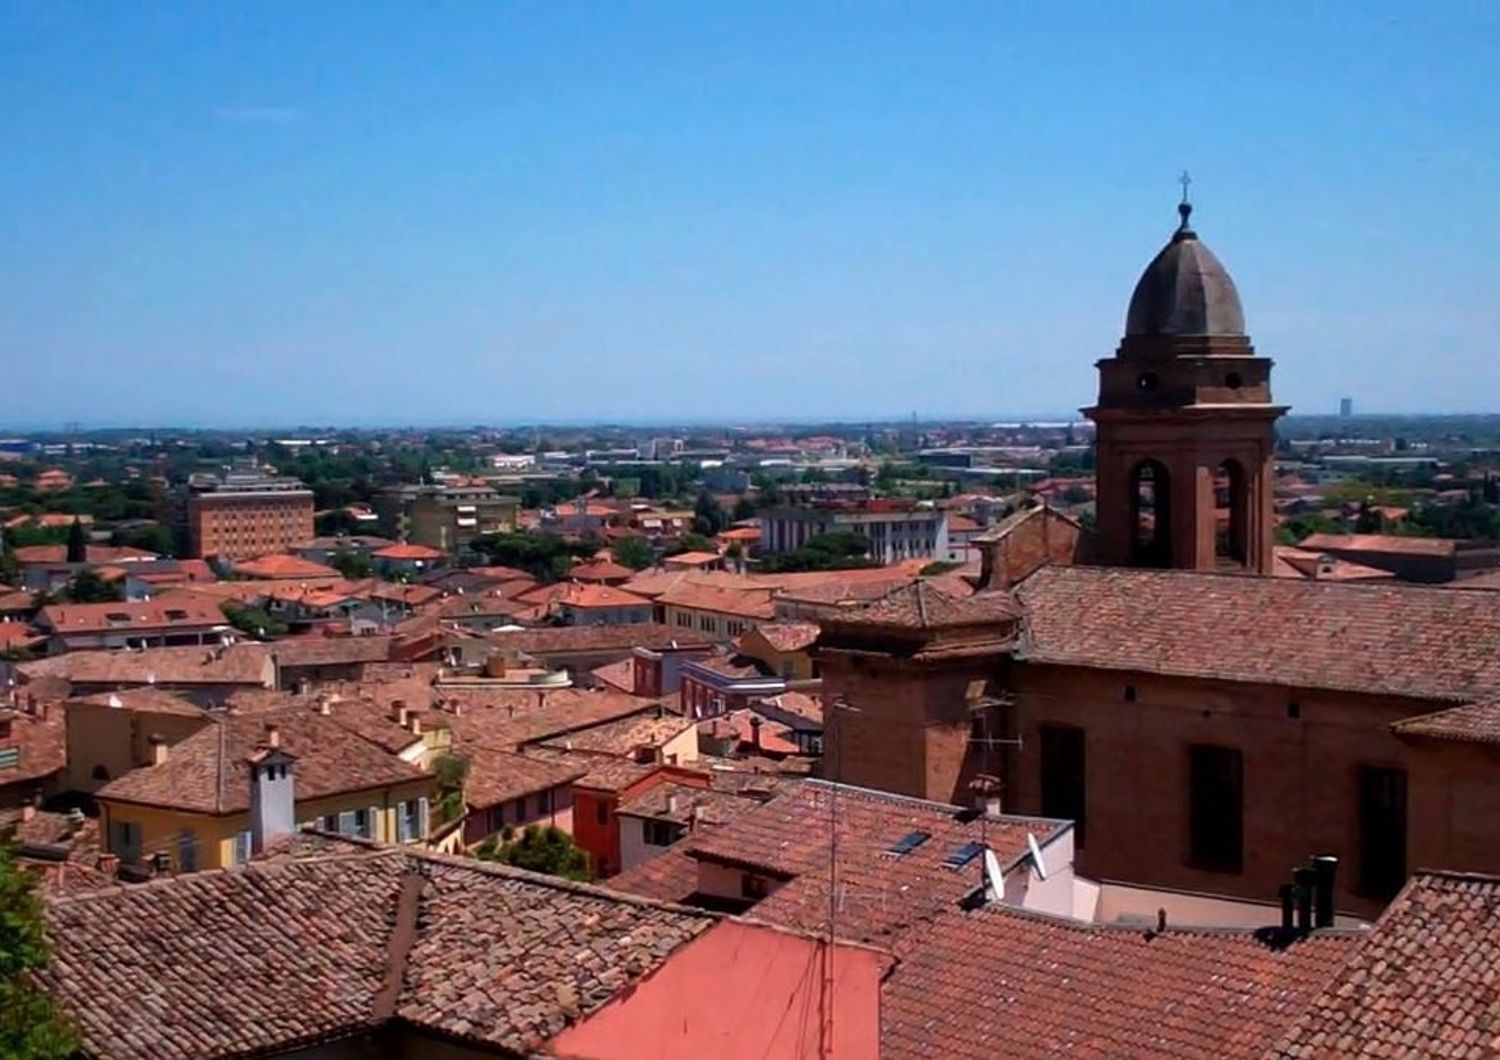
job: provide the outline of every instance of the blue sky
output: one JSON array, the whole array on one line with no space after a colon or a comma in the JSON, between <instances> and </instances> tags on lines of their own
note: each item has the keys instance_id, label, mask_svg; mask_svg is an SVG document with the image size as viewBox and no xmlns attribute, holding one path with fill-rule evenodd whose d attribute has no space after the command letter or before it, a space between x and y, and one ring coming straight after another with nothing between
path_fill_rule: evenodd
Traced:
<instances>
[{"instance_id":1,"label":"blue sky","mask_svg":"<svg viewBox=\"0 0 1500 1060\"><path fill-rule=\"evenodd\" d=\"M1258 350L1276 359L1276 396L1305 412L1330 412L1347 393L1362 411L1496 411L1500 402L1500 4L1329 4L445 3L45 4L0 2L0 425L416 423L1005 415L1066 411L1093 399L1093 360L1114 350L1134 279L1172 229L1178 170L1193 171L1197 229L1235 275Z\"/></svg>"}]
</instances>

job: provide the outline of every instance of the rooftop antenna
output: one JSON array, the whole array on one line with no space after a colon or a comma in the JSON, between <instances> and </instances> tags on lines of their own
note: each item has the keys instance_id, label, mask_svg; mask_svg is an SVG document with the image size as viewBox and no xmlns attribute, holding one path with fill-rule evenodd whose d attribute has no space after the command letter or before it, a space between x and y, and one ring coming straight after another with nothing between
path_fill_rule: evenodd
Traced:
<instances>
[{"instance_id":1,"label":"rooftop antenna","mask_svg":"<svg viewBox=\"0 0 1500 1060\"><path fill-rule=\"evenodd\" d=\"M838 822L837 811L838 781L836 777L830 781L829 800L830 839L829 846L829 890L828 927L824 958L824 970L821 1000L823 1015L820 1037L820 1057L831 1058L833 1053L834 948L836 939ZM859 709L842 696L831 702L832 712L860 713ZM841 768L842 728L835 732L834 752L836 761Z\"/></svg>"}]
</instances>

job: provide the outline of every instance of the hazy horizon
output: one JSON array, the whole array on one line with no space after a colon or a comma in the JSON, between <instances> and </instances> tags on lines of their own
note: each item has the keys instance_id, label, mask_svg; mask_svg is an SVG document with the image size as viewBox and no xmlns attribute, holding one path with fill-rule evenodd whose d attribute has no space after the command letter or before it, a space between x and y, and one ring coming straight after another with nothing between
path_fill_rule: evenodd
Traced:
<instances>
[{"instance_id":1,"label":"hazy horizon","mask_svg":"<svg viewBox=\"0 0 1500 1060\"><path fill-rule=\"evenodd\" d=\"M0 1L0 138L0 432L80 425L439 426L875 421L1024 418L1005 409L1057 409L1046 418L1072 417L1095 397L1094 361L1114 352L1134 280L1174 227L1178 171L1193 171L1194 225L1236 278L1257 352L1275 359L1274 398L1304 415L1330 415L1346 395L1368 415L1481 414L1495 408L1493 336L1500 334L1500 92L1500 9L1480 3L1312 9L1292 4L1221 11L1184 3L1137 12L1067 3L1034 10L955 4L847 9L789 3L704 9L673 5L458 8L260 6L237 10L173 4L71 9Z\"/></svg>"}]
</instances>

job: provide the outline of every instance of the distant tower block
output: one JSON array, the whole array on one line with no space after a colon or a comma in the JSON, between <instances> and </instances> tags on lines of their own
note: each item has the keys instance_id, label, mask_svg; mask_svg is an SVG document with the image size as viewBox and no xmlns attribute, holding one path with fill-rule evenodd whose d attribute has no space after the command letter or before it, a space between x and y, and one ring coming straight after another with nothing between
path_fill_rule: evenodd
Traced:
<instances>
[{"instance_id":1,"label":"distant tower block","mask_svg":"<svg viewBox=\"0 0 1500 1060\"><path fill-rule=\"evenodd\" d=\"M1232 279L1188 223L1193 208L1183 195L1179 228L1142 274L1130 302L1125 334L1115 355L1097 362L1100 382L1098 404L1083 411L1097 426L1097 529L1100 558L1105 564L1269 573L1272 563L1272 502L1274 423L1286 409L1271 402L1270 359L1257 356L1246 333L1242 308Z\"/></svg>"},{"instance_id":2,"label":"distant tower block","mask_svg":"<svg viewBox=\"0 0 1500 1060\"><path fill-rule=\"evenodd\" d=\"M1339 413L1341 418L1348 418L1352 416L1353 412L1353 399L1349 397L1345 397L1340 400L1340 406Z\"/></svg>"}]
</instances>

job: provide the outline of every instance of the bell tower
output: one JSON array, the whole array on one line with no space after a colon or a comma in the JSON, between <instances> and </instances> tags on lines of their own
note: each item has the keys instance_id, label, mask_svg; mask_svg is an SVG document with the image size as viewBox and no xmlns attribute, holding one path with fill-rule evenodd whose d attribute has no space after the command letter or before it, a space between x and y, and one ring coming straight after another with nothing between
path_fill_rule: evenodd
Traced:
<instances>
[{"instance_id":1,"label":"bell tower","mask_svg":"<svg viewBox=\"0 0 1500 1060\"><path fill-rule=\"evenodd\" d=\"M1272 506L1274 423L1287 409L1271 403L1270 359L1257 356L1245 331L1243 311L1232 278L1191 227L1185 176L1179 228L1143 272L1130 301L1124 336L1114 356L1097 361L1101 385L1096 406L1082 410L1097 427L1097 543L1100 562L1111 565L1270 573L1272 563Z\"/></svg>"}]
</instances>

